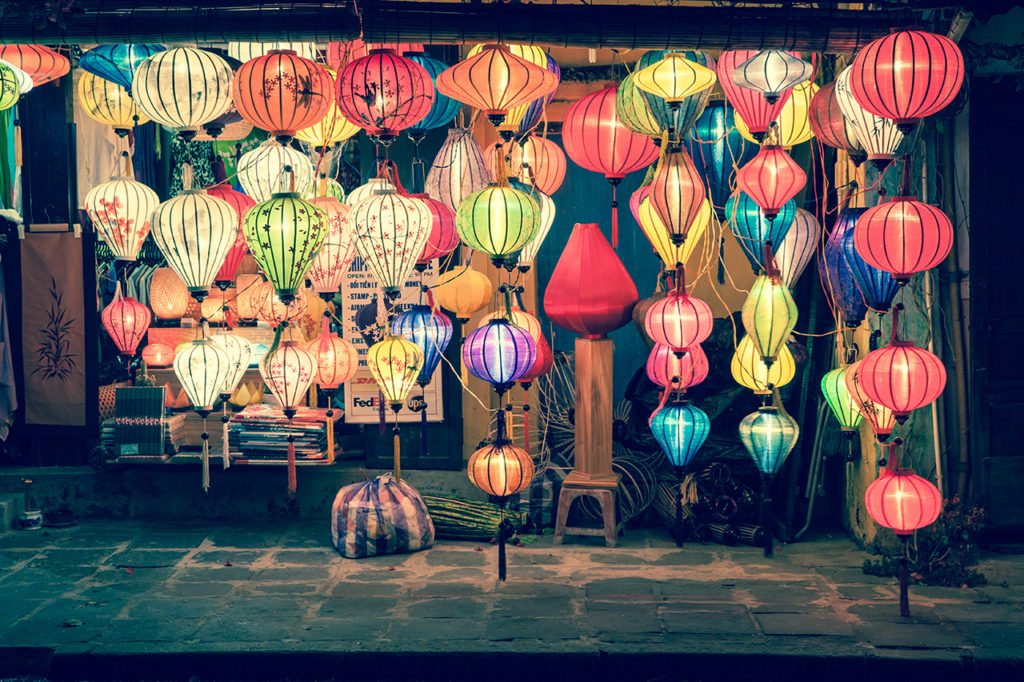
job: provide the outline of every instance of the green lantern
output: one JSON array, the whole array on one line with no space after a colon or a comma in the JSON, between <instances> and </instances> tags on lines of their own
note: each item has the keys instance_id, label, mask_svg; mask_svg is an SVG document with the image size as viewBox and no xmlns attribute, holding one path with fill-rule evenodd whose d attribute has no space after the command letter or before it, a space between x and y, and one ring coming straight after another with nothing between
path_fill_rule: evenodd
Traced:
<instances>
[{"instance_id":1,"label":"green lantern","mask_svg":"<svg viewBox=\"0 0 1024 682\"><path fill-rule=\"evenodd\" d=\"M6 64L0 63L0 111L6 110L12 108L18 101L21 93L18 79L14 69Z\"/></svg>"},{"instance_id":2,"label":"green lantern","mask_svg":"<svg viewBox=\"0 0 1024 682\"><path fill-rule=\"evenodd\" d=\"M863 416L857 408L857 404L849 392L846 381L846 368L842 367L826 372L821 381L821 391L833 414L836 418L845 437L852 438L863 420Z\"/></svg>"},{"instance_id":3,"label":"green lantern","mask_svg":"<svg viewBox=\"0 0 1024 682\"><path fill-rule=\"evenodd\" d=\"M661 136L664 131L661 125L651 111L643 92L634 83L634 75L630 74L619 84L616 94L616 111L622 123L631 131L637 134L656 137Z\"/></svg>"},{"instance_id":4,"label":"green lantern","mask_svg":"<svg viewBox=\"0 0 1024 682\"><path fill-rule=\"evenodd\" d=\"M506 257L520 250L533 238L540 220L540 210L537 204L528 194L511 188L503 176L500 184L492 184L470 195L460 202L456 214L456 228L461 239L467 245L490 256L495 266L500 267L505 264Z\"/></svg>"},{"instance_id":5,"label":"green lantern","mask_svg":"<svg viewBox=\"0 0 1024 682\"><path fill-rule=\"evenodd\" d=\"M306 273L326 238L328 230L327 222L317 206L300 198L298 193L278 193L248 210L243 223L243 231L250 250L283 303L288 304L294 299L305 278Z\"/></svg>"},{"instance_id":6,"label":"green lantern","mask_svg":"<svg viewBox=\"0 0 1024 682\"><path fill-rule=\"evenodd\" d=\"M778 275L777 271L770 270L768 274L763 274L757 277L742 308L742 321L748 335L768 366L772 364L794 328L798 317L796 305L789 290Z\"/></svg>"}]
</instances>

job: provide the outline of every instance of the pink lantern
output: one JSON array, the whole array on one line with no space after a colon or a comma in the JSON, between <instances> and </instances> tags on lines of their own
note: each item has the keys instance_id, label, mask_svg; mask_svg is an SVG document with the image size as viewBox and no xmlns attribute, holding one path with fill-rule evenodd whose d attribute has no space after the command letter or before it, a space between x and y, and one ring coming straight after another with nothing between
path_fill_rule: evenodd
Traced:
<instances>
[{"instance_id":1,"label":"pink lantern","mask_svg":"<svg viewBox=\"0 0 1024 682\"><path fill-rule=\"evenodd\" d=\"M709 365L706 355L699 344L689 347L680 357L671 347L657 343L649 355L646 365L647 376L652 382L662 387L677 391L684 391L688 388L702 382L708 377Z\"/></svg>"}]
</instances>

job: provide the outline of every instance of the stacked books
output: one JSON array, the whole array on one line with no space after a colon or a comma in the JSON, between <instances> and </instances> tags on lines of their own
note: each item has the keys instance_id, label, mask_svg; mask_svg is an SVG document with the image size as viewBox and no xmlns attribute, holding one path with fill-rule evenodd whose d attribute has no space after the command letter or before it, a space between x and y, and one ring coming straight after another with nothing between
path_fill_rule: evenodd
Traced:
<instances>
[{"instance_id":1,"label":"stacked books","mask_svg":"<svg viewBox=\"0 0 1024 682\"><path fill-rule=\"evenodd\" d=\"M330 464L327 449L327 430L328 418L324 409L299 408L292 420L287 419L281 410L265 405L250 405L232 417L229 426L229 439L232 463L251 464L281 464L287 462L288 437L293 435L297 464ZM340 416L340 411L336 410L331 420L336 421Z\"/></svg>"},{"instance_id":2,"label":"stacked books","mask_svg":"<svg viewBox=\"0 0 1024 682\"><path fill-rule=\"evenodd\" d=\"M174 455L180 452L185 440L184 428L185 424L185 414L177 414L164 418L162 425L163 437L162 451L151 454L131 453L118 454L119 451L124 453L124 448L120 447L116 440L116 433L117 429L116 418L105 420L101 428L101 444L107 453L109 461L117 463L159 463L167 461Z\"/></svg>"}]
</instances>

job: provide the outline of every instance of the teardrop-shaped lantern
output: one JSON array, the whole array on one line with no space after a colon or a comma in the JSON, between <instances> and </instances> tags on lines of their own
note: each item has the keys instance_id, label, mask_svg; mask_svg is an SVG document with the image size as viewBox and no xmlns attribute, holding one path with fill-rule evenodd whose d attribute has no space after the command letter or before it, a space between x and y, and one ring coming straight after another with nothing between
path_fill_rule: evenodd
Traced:
<instances>
[{"instance_id":1,"label":"teardrop-shaped lantern","mask_svg":"<svg viewBox=\"0 0 1024 682\"><path fill-rule=\"evenodd\" d=\"M265 384L275 397L280 407L289 418L294 415L297 409L301 404L317 371L317 364L314 356L297 342L292 340L281 342L277 348L270 351L260 360L260 372Z\"/></svg>"},{"instance_id":2,"label":"teardrop-shaped lantern","mask_svg":"<svg viewBox=\"0 0 1024 682\"><path fill-rule=\"evenodd\" d=\"M193 137L199 127L223 114L231 104L231 85L233 74L231 68L223 58L213 53L188 47L179 47L156 53L142 61L134 73L133 82L133 97L140 112L156 122L173 129L186 139Z\"/></svg>"},{"instance_id":3,"label":"teardrop-shaped lantern","mask_svg":"<svg viewBox=\"0 0 1024 682\"><path fill-rule=\"evenodd\" d=\"M770 125L769 130L762 142L781 146L786 150L811 139L814 133L809 120L809 111L812 99L819 89L813 82L807 81L794 87L789 98ZM741 118L737 118L735 122L737 130L748 141L758 143L749 131Z\"/></svg>"},{"instance_id":4,"label":"teardrop-shaped lantern","mask_svg":"<svg viewBox=\"0 0 1024 682\"><path fill-rule=\"evenodd\" d=\"M845 380L848 393L856 408L869 424L878 441L883 444L888 440L896 422L893 412L888 408L871 400L864 391L860 378L860 367L863 359L846 366Z\"/></svg>"},{"instance_id":5,"label":"teardrop-shaped lantern","mask_svg":"<svg viewBox=\"0 0 1024 682\"><path fill-rule=\"evenodd\" d=\"M740 65L757 56L758 50L726 50L721 53L716 66L719 82L729 103L734 109L736 114L743 119L754 138L759 140L763 138L770 124L778 115L785 103L791 95L791 90L784 90L775 102L771 103L757 90L739 86L733 80L733 74Z\"/></svg>"},{"instance_id":6,"label":"teardrop-shaped lantern","mask_svg":"<svg viewBox=\"0 0 1024 682\"><path fill-rule=\"evenodd\" d=\"M166 49L163 45L155 44L105 44L99 45L85 52L79 57L78 64L83 70L100 78L120 86L130 95L136 69L145 59Z\"/></svg>"},{"instance_id":7,"label":"teardrop-shaped lantern","mask_svg":"<svg viewBox=\"0 0 1024 682\"><path fill-rule=\"evenodd\" d=\"M704 184L690 156L677 145L668 149L666 154L657 167L651 182L648 197L652 208L668 230L672 243L677 246L683 244L690 228L702 210L706 195Z\"/></svg>"},{"instance_id":8,"label":"teardrop-shaped lantern","mask_svg":"<svg viewBox=\"0 0 1024 682\"><path fill-rule=\"evenodd\" d=\"M234 392L249 366L252 359L253 351L252 345L245 337L226 331L220 331L215 333L210 337L216 346L225 352L229 360L229 370L220 391L221 397L225 400Z\"/></svg>"},{"instance_id":9,"label":"teardrop-shaped lantern","mask_svg":"<svg viewBox=\"0 0 1024 682\"><path fill-rule=\"evenodd\" d=\"M549 138L530 135L515 143L505 145L504 149L509 155L507 170L509 176L550 196L560 187L564 179L566 170L566 157L560 146ZM491 172L496 178L499 171L497 167L497 158L494 152L497 142L485 150L485 157L492 159Z\"/></svg>"},{"instance_id":10,"label":"teardrop-shaped lantern","mask_svg":"<svg viewBox=\"0 0 1024 682\"><path fill-rule=\"evenodd\" d=\"M0 59L20 69L28 74L36 87L54 81L70 72L70 63L67 57L52 49L43 45L23 44L0 45Z\"/></svg>"},{"instance_id":11,"label":"teardrop-shaped lantern","mask_svg":"<svg viewBox=\"0 0 1024 682\"><path fill-rule=\"evenodd\" d=\"M434 83L430 75L423 66L388 49L374 49L366 56L349 62L339 74L335 86L338 107L347 119L367 131L369 135L384 140L393 139L399 132L413 126L423 120L431 110L435 94Z\"/></svg>"},{"instance_id":12,"label":"teardrop-shaped lantern","mask_svg":"<svg viewBox=\"0 0 1024 682\"><path fill-rule=\"evenodd\" d=\"M644 197L637 203L636 218L643 232L664 264L666 269L673 269L689 261L691 255L701 241L711 222L712 212L710 203L706 198L700 212L687 231L687 238L682 245L674 244L668 229L654 210L651 201L646 197L650 186L645 186L635 192L631 201L631 209L635 197L640 196Z\"/></svg>"},{"instance_id":13,"label":"teardrop-shaped lantern","mask_svg":"<svg viewBox=\"0 0 1024 682\"><path fill-rule=\"evenodd\" d=\"M533 367L537 354L536 343L527 331L502 318L493 318L469 334L464 341L462 351L463 362L471 375L491 384L499 394L506 392Z\"/></svg>"},{"instance_id":14,"label":"teardrop-shaped lantern","mask_svg":"<svg viewBox=\"0 0 1024 682\"><path fill-rule=\"evenodd\" d=\"M657 385L679 392L683 392L690 387L701 383L707 378L709 371L709 363L705 353L699 344L691 346L681 356L669 346L656 343L648 357L645 367L648 378Z\"/></svg>"},{"instance_id":15,"label":"teardrop-shaped lantern","mask_svg":"<svg viewBox=\"0 0 1024 682\"><path fill-rule=\"evenodd\" d=\"M644 326L647 333L655 343L668 346L675 351L681 352L690 347L701 343L708 338L713 330L714 320L710 306L702 300L691 296L683 290L670 292L666 297L659 300L649 307L645 316Z\"/></svg>"},{"instance_id":16,"label":"teardrop-shaped lantern","mask_svg":"<svg viewBox=\"0 0 1024 682\"><path fill-rule=\"evenodd\" d=\"M765 362L756 344L747 334L740 341L732 358L730 367L733 378L737 383L751 390L757 395L769 395L773 387L781 387L791 382L795 375L795 362L791 352L785 344L779 349L776 360L769 366Z\"/></svg>"},{"instance_id":17,"label":"teardrop-shaped lantern","mask_svg":"<svg viewBox=\"0 0 1024 682\"><path fill-rule=\"evenodd\" d=\"M847 152L855 166L859 166L868 156L858 140L854 126L843 114L835 92L836 82L834 81L825 85L812 97L808 117L810 126L816 137L825 145Z\"/></svg>"},{"instance_id":18,"label":"teardrop-shaped lantern","mask_svg":"<svg viewBox=\"0 0 1024 682\"><path fill-rule=\"evenodd\" d=\"M867 310L866 304L848 263L843 246L848 231L853 231L866 209L860 208L842 208L839 213L830 235L823 248L822 255L818 262L820 279L826 294L832 301L834 306L840 313L846 325L856 327L862 322Z\"/></svg>"},{"instance_id":19,"label":"teardrop-shaped lantern","mask_svg":"<svg viewBox=\"0 0 1024 682\"><path fill-rule=\"evenodd\" d=\"M453 312L463 324L470 319L471 314L486 306L491 300L493 293L493 285L488 276L466 265L452 268L439 276L433 290L436 301L442 307Z\"/></svg>"},{"instance_id":20,"label":"teardrop-shaped lantern","mask_svg":"<svg viewBox=\"0 0 1024 682\"><path fill-rule=\"evenodd\" d=\"M461 103L435 91L433 102L425 117L406 130L412 139L419 140L430 130L445 126L453 121L461 109ZM420 53L406 53L402 55L424 68L433 83L437 76L449 67L445 63L419 52Z\"/></svg>"},{"instance_id":21,"label":"teardrop-shaped lantern","mask_svg":"<svg viewBox=\"0 0 1024 682\"><path fill-rule=\"evenodd\" d=\"M429 209L431 216L430 232L423 250L416 262L416 269L422 271L426 269L432 260L444 258L454 251L459 246L460 241L456 226L455 213L448 206L426 194L418 194L414 197L420 199Z\"/></svg>"},{"instance_id":22,"label":"teardrop-shaped lantern","mask_svg":"<svg viewBox=\"0 0 1024 682\"><path fill-rule=\"evenodd\" d=\"M753 198L741 191L736 191L726 203L726 218L731 229L756 274L768 266L764 261L765 245L771 244L773 254L777 254L795 219L796 213L796 204L793 199L783 205L774 219L770 219Z\"/></svg>"},{"instance_id":23,"label":"teardrop-shaped lantern","mask_svg":"<svg viewBox=\"0 0 1024 682\"><path fill-rule=\"evenodd\" d=\"M636 86L643 91L659 97L676 107L689 96L712 88L717 80L714 70L689 59L682 53L673 52L666 54L658 61L637 71L635 78Z\"/></svg>"},{"instance_id":24,"label":"teardrop-shaped lantern","mask_svg":"<svg viewBox=\"0 0 1024 682\"><path fill-rule=\"evenodd\" d=\"M470 130L463 128L452 128L448 132L445 140L435 157L425 179L425 192L455 211L463 199L487 186L493 179L481 148Z\"/></svg>"},{"instance_id":25,"label":"teardrop-shaped lantern","mask_svg":"<svg viewBox=\"0 0 1024 682\"><path fill-rule=\"evenodd\" d=\"M776 262L784 283L791 289L804 271L816 253L820 238L820 227L813 214L801 208L797 208L793 222L790 227L776 252Z\"/></svg>"},{"instance_id":26,"label":"teardrop-shaped lantern","mask_svg":"<svg viewBox=\"0 0 1024 682\"><path fill-rule=\"evenodd\" d=\"M870 113L895 121L903 133L911 132L918 120L939 112L954 100L961 88L965 72L964 58L957 44L946 36L918 30L902 30L872 41L857 53L851 65L850 84L854 98Z\"/></svg>"},{"instance_id":27,"label":"teardrop-shaped lantern","mask_svg":"<svg viewBox=\"0 0 1024 682\"><path fill-rule=\"evenodd\" d=\"M99 184L87 193L84 204L90 220L116 259L134 261L151 228L151 217L160 202L157 194L147 186L128 177L113 177L110 181Z\"/></svg>"},{"instance_id":28,"label":"teardrop-shaped lantern","mask_svg":"<svg viewBox=\"0 0 1024 682\"><path fill-rule=\"evenodd\" d=\"M161 204L153 214L153 238L168 264L180 277L193 297L200 301L205 298L219 270L236 239L238 228L238 216L231 204L201 190L186 190L177 196Z\"/></svg>"},{"instance_id":29,"label":"teardrop-shaped lantern","mask_svg":"<svg viewBox=\"0 0 1024 682\"><path fill-rule=\"evenodd\" d=\"M502 266L507 256L523 248L535 234L539 218L539 206L528 194L511 188L505 179L500 179L498 184L491 185L469 196L460 203L456 212L456 227L461 240L468 246L489 256L496 267Z\"/></svg>"},{"instance_id":30,"label":"teardrop-shaped lantern","mask_svg":"<svg viewBox=\"0 0 1024 682\"><path fill-rule=\"evenodd\" d=\"M880 313L887 312L900 288L900 282L890 272L874 267L865 261L855 247L856 228L845 231L841 245L846 263L866 306L873 311ZM863 214L856 224L860 224L864 219Z\"/></svg>"},{"instance_id":31,"label":"teardrop-shaped lantern","mask_svg":"<svg viewBox=\"0 0 1024 682\"><path fill-rule=\"evenodd\" d=\"M137 348L149 328L152 317L149 308L138 302L132 297L123 297L121 293L121 286L119 281L113 301L102 310L101 319L104 328L111 338L120 353L127 356L134 356Z\"/></svg>"},{"instance_id":32,"label":"teardrop-shaped lantern","mask_svg":"<svg viewBox=\"0 0 1024 682\"><path fill-rule=\"evenodd\" d=\"M304 192L313 181L314 171L312 164L305 154L289 146L283 145L274 140L269 140L240 156L237 166L238 181L245 193L259 203L270 199L273 194L287 191Z\"/></svg>"},{"instance_id":33,"label":"teardrop-shaped lantern","mask_svg":"<svg viewBox=\"0 0 1024 682\"><path fill-rule=\"evenodd\" d=\"M190 300L187 288L180 278L171 268L161 267L153 271L149 287L149 303L156 317L161 320L179 319L185 316Z\"/></svg>"},{"instance_id":34,"label":"teardrop-shaped lantern","mask_svg":"<svg viewBox=\"0 0 1024 682\"><path fill-rule=\"evenodd\" d=\"M199 339L188 344L177 352L174 362L175 374L193 406L195 411L206 417L211 411L231 370L230 358L212 339Z\"/></svg>"},{"instance_id":35,"label":"teardrop-shaped lantern","mask_svg":"<svg viewBox=\"0 0 1024 682\"><path fill-rule=\"evenodd\" d=\"M845 435L856 431L863 420L863 416L856 400L850 393L847 384L846 377L847 367L840 367L826 373L822 378L820 385L822 394Z\"/></svg>"},{"instance_id":36,"label":"teardrop-shaped lantern","mask_svg":"<svg viewBox=\"0 0 1024 682\"><path fill-rule=\"evenodd\" d=\"M853 230L856 250L867 264L890 273L901 284L909 281L913 274L933 268L940 264L951 251L954 233L952 223L943 211L929 204L919 201L913 196L899 196L864 211Z\"/></svg>"},{"instance_id":37,"label":"teardrop-shaped lantern","mask_svg":"<svg viewBox=\"0 0 1024 682\"><path fill-rule=\"evenodd\" d=\"M314 198L309 201L322 212L327 226L327 235L322 246L313 259L308 271L308 276L312 284L313 291L327 299L332 298L339 292L343 281L355 257L355 230L350 221L351 208L332 197L323 196Z\"/></svg>"},{"instance_id":38,"label":"teardrop-shaped lantern","mask_svg":"<svg viewBox=\"0 0 1024 682\"><path fill-rule=\"evenodd\" d=\"M232 206L237 216L237 228L235 239L215 277L215 283L224 291L235 278L238 269L244 256L248 253L248 247L242 226L246 214L256 203L251 197L235 190L229 184L223 183L209 188L205 191L211 196L225 201Z\"/></svg>"},{"instance_id":39,"label":"teardrop-shaped lantern","mask_svg":"<svg viewBox=\"0 0 1024 682\"><path fill-rule=\"evenodd\" d=\"M806 184L806 174L789 154L781 146L765 145L755 157L740 169L737 175L737 188L751 197L763 211L768 220L774 219L785 204L796 196Z\"/></svg>"},{"instance_id":40,"label":"teardrop-shaped lantern","mask_svg":"<svg viewBox=\"0 0 1024 682\"><path fill-rule=\"evenodd\" d=\"M789 289L782 281L775 269L756 278L742 307L742 321L748 337L757 348L766 364L773 363L795 327L798 316L797 308Z\"/></svg>"},{"instance_id":41,"label":"teardrop-shaped lantern","mask_svg":"<svg viewBox=\"0 0 1024 682\"><path fill-rule=\"evenodd\" d=\"M453 335L453 326L451 320L442 312L425 305L416 305L398 314L391 323L391 333L417 345L423 353L424 359L416 379L418 384L423 387L428 385Z\"/></svg>"},{"instance_id":42,"label":"teardrop-shaped lantern","mask_svg":"<svg viewBox=\"0 0 1024 682\"><path fill-rule=\"evenodd\" d=\"M685 401L669 403L654 413L650 425L653 434L672 466L680 468L689 467L699 450L706 440L710 431L710 420L707 414L698 407Z\"/></svg>"},{"instance_id":43,"label":"teardrop-shaped lantern","mask_svg":"<svg viewBox=\"0 0 1024 682\"><path fill-rule=\"evenodd\" d=\"M358 353L352 343L331 331L328 318L324 317L320 335L308 342L304 348L312 355L316 363L316 373L314 379L319 386L326 389L335 388L352 378L359 367L359 358Z\"/></svg>"},{"instance_id":44,"label":"teardrop-shaped lantern","mask_svg":"<svg viewBox=\"0 0 1024 682\"><path fill-rule=\"evenodd\" d=\"M717 210L721 212L733 190L736 169L742 167L758 153L758 146L745 140L734 123L734 110L726 101L709 102L685 138L687 148L700 176L706 180L709 199Z\"/></svg>"},{"instance_id":45,"label":"teardrop-shaped lantern","mask_svg":"<svg viewBox=\"0 0 1024 682\"><path fill-rule=\"evenodd\" d=\"M389 336L369 348L366 358L367 365L385 398L395 412L400 410L416 381L424 361L423 351L414 343L398 336Z\"/></svg>"},{"instance_id":46,"label":"teardrop-shaped lantern","mask_svg":"<svg viewBox=\"0 0 1024 682\"><path fill-rule=\"evenodd\" d=\"M656 137L663 134L664 129L659 120L653 113L648 103L647 94L635 85L635 73L630 73L618 84L616 92L616 111L620 121L628 130L639 135Z\"/></svg>"},{"instance_id":47,"label":"teardrop-shaped lantern","mask_svg":"<svg viewBox=\"0 0 1024 682\"><path fill-rule=\"evenodd\" d=\"M732 82L741 87L760 92L769 104L774 104L783 92L791 90L795 86L812 78L814 70L813 65L783 50L770 49L761 51L734 68L731 75Z\"/></svg>"},{"instance_id":48,"label":"teardrop-shaped lantern","mask_svg":"<svg viewBox=\"0 0 1024 682\"><path fill-rule=\"evenodd\" d=\"M740 423L739 432L741 441L761 473L767 475L777 474L794 447L799 436L799 428L794 420L773 406L765 406L746 416Z\"/></svg>"},{"instance_id":49,"label":"teardrop-shaped lantern","mask_svg":"<svg viewBox=\"0 0 1024 682\"><path fill-rule=\"evenodd\" d=\"M893 120L874 115L862 107L853 96L850 86L850 67L846 67L837 77L835 83L835 96L844 116L852 125L857 139L867 154L867 159L880 169L884 169L893 159L896 152L905 137Z\"/></svg>"},{"instance_id":50,"label":"teardrop-shaped lantern","mask_svg":"<svg viewBox=\"0 0 1024 682\"><path fill-rule=\"evenodd\" d=\"M247 61L236 71L232 84L233 102L240 115L259 129L267 131L281 142L288 143L298 130L314 125L326 115L333 99L333 81L326 68L310 59L299 56L292 50L272 50L266 54Z\"/></svg>"},{"instance_id":51,"label":"teardrop-shaped lantern","mask_svg":"<svg viewBox=\"0 0 1024 682\"><path fill-rule=\"evenodd\" d=\"M78 80L78 98L84 112L95 121L112 127L119 136L124 137L134 126L146 123L148 119L139 113L135 104L125 89L115 83L103 79L90 73L83 73ZM4 88L0 92L0 110L11 107L4 106L12 93L16 103L18 94L15 83L9 83L10 79L4 70L0 67L0 85Z\"/></svg>"},{"instance_id":52,"label":"teardrop-shaped lantern","mask_svg":"<svg viewBox=\"0 0 1024 682\"><path fill-rule=\"evenodd\" d=\"M366 266L389 297L396 298L413 269L426 244L431 228L431 213L429 208L422 200L402 195L393 190L385 190L353 206L352 219L355 226L356 250Z\"/></svg>"},{"instance_id":53,"label":"teardrop-shaped lantern","mask_svg":"<svg viewBox=\"0 0 1024 682\"><path fill-rule=\"evenodd\" d=\"M296 193L279 193L258 204L247 213L243 226L250 251L284 304L290 303L295 297L316 254L324 243L329 228L321 211L313 204L304 200Z\"/></svg>"}]
</instances>

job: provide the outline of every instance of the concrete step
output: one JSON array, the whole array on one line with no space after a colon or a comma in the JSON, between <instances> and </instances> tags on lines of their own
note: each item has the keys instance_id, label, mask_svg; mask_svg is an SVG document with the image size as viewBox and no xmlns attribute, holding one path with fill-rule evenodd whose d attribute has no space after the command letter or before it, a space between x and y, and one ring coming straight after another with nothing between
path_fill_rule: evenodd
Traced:
<instances>
[{"instance_id":1,"label":"concrete step","mask_svg":"<svg viewBox=\"0 0 1024 682\"><path fill-rule=\"evenodd\" d=\"M25 498L23 493L0 493L0 532L11 530L17 528L18 516L24 511L25 505Z\"/></svg>"}]
</instances>

